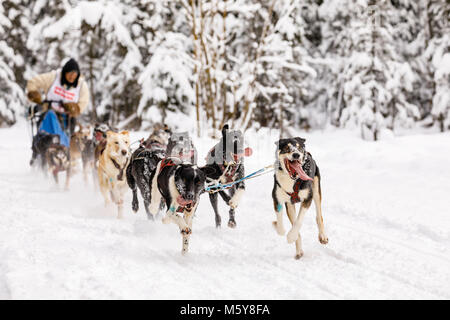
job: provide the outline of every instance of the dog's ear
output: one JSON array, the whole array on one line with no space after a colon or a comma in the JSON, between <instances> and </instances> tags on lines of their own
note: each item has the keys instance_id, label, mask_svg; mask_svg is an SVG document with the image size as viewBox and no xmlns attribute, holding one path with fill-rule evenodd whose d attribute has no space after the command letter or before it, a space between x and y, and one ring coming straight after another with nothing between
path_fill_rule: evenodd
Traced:
<instances>
[{"instance_id":1,"label":"dog's ear","mask_svg":"<svg viewBox=\"0 0 450 320\"><path fill-rule=\"evenodd\" d=\"M129 136L129 131L125 130L123 131L121 131L120 134L123 135Z\"/></svg>"},{"instance_id":2,"label":"dog's ear","mask_svg":"<svg viewBox=\"0 0 450 320\"><path fill-rule=\"evenodd\" d=\"M222 137L225 137L226 133L229 129L229 125L227 124L225 124L222 129Z\"/></svg>"},{"instance_id":3,"label":"dog's ear","mask_svg":"<svg viewBox=\"0 0 450 320\"><path fill-rule=\"evenodd\" d=\"M295 140L299 143L301 147L305 147L305 142L306 140L302 138L298 137L294 138L294 140Z\"/></svg>"},{"instance_id":4,"label":"dog's ear","mask_svg":"<svg viewBox=\"0 0 450 320\"><path fill-rule=\"evenodd\" d=\"M107 138L111 137L116 133L110 130L109 130L106 132Z\"/></svg>"},{"instance_id":5,"label":"dog's ear","mask_svg":"<svg viewBox=\"0 0 450 320\"><path fill-rule=\"evenodd\" d=\"M284 146L288 144L290 139L280 139L274 143L276 144L274 145L277 145L278 149L282 149Z\"/></svg>"}]
</instances>

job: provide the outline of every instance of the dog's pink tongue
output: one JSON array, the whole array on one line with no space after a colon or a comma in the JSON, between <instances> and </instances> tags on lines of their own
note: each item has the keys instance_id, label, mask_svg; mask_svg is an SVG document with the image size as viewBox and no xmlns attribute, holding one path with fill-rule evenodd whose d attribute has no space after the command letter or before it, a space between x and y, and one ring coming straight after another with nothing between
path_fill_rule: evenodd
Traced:
<instances>
[{"instance_id":1,"label":"dog's pink tongue","mask_svg":"<svg viewBox=\"0 0 450 320\"><path fill-rule=\"evenodd\" d=\"M296 171L298 175L301 180L308 181L308 180L312 181L313 179L311 178L306 174L302 168L302 167L298 161L292 161L294 162L290 162L290 166Z\"/></svg>"},{"instance_id":2,"label":"dog's pink tongue","mask_svg":"<svg viewBox=\"0 0 450 320\"><path fill-rule=\"evenodd\" d=\"M177 202L182 206L185 206L189 204L191 204L194 202L191 200L186 200L181 196L183 195L179 195L177 198Z\"/></svg>"}]
</instances>

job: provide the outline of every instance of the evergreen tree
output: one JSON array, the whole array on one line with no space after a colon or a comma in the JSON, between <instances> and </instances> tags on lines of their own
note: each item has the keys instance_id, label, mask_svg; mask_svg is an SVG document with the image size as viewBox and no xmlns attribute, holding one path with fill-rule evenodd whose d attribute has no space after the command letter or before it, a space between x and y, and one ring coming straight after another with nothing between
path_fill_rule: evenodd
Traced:
<instances>
[{"instance_id":1,"label":"evergreen tree","mask_svg":"<svg viewBox=\"0 0 450 320\"><path fill-rule=\"evenodd\" d=\"M11 1L5 1L0 4L0 32L1 36L0 41L0 126L9 125L13 124L24 110L25 99L20 84L22 78L24 66L24 61L21 55L15 48L17 44L15 40L18 33L16 29L18 20L20 19L21 13L17 4Z\"/></svg>"},{"instance_id":2,"label":"evergreen tree","mask_svg":"<svg viewBox=\"0 0 450 320\"><path fill-rule=\"evenodd\" d=\"M130 33L130 27L138 14L138 9L127 6L119 1L82 1L72 5L66 5L66 10L63 16L56 20L43 18L31 33L35 36L30 42L30 46L44 43L47 50L45 57L49 65L57 67L65 57L74 57L79 61L82 71L86 78L90 91L91 119L95 120L98 116L103 121L108 121L113 125L126 118L132 116L139 101L141 94L137 81L138 75L142 68L140 52Z\"/></svg>"}]
</instances>

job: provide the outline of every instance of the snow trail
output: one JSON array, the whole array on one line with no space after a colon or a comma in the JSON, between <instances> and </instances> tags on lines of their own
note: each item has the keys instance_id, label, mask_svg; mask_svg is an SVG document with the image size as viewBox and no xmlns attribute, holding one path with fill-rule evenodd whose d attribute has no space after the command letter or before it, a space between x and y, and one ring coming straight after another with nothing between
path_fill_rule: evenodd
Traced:
<instances>
[{"instance_id":1,"label":"snow trail","mask_svg":"<svg viewBox=\"0 0 450 320\"><path fill-rule=\"evenodd\" d=\"M203 195L194 221L189 254L181 257L181 239L176 226L147 221L142 205L137 215L131 212L131 191L127 195L123 221L116 220L116 207L104 208L102 197L91 185L83 186L81 174L75 175L69 192L55 186L51 180L29 168L30 144L24 122L9 129L0 129L0 280L0 299L286 299L450 299L449 221L446 194L450 186L450 172L446 170L450 157L447 151L450 134L416 135L383 140L377 143L362 141L347 131L332 131L301 134L321 170L325 227L330 241L326 247L319 243L314 206L308 211L301 231L305 255L299 261L294 260L295 246L287 244L286 238L277 235L271 224L275 218L271 196L273 178L271 174L248 181L245 194L236 214L237 228L233 230L227 227L228 215L226 206L219 202L223 225L221 229L214 228L214 215L207 196ZM274 153L260 154L256 150L254 157L248 159L247 174L259 168L258 156L270 165ZM197 146L201 160L214 143L211 139L199 139ZM146 134L133 133L137 139ZM290 223L285 219L286 232Z\"/></svg>"}]
</instances>

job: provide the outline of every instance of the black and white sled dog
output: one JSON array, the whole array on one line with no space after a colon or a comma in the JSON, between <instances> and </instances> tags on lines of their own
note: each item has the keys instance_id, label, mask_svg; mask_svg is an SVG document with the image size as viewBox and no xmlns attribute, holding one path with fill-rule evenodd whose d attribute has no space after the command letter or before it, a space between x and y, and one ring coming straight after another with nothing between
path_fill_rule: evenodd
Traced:
<instances>
[{"instance_id":1,"label":"black and white sled dog","mask_svg":"<svg viewBox=\"0 0 450 320\"><path fill-rule=\"evenodd\" d=\"M237 181L245 176L244 161L244 156L248 156L252 153L250 148L244 149L244 138L242 132L238 130L230 130L228 125L225 125L222 130L222 136L220 141L209 152L206 158L207 178L208 182L219 182L223 185ZM213 191L208 194L215 214L215 219L216 227L221 227L221 218L218 211L218 196L219 194L230 208L229 215L228 227L232 228L236 228L235 214L235 210L245 190L245 182L241 181L231 187L228 193L224 190L216 192Z\"/></svg>"},{"instance_id":2,"label":"black and white sled dog","mask_svg":"<svg viewBox=\"0 0 450 320\"><path fill-rule=\"evenodd\" d=\"M205 172L206 168L200 168L195 165L188 163L184 163L178 158L166 158L160 161L153 175L151 186L151 197L150 212L155 215L159 212L161 198L164 200L167 209L166 214L162 221L166 224L172 222L179 226L182 236L182 254L187 253L189 244L189 238L192 231L192 221L199 202L200 194L204 192L206 177Z\"/></svg>"},{"instance_id":3,"label":"black and white sled dog","mask_svg":"<svg viewBox=\"0 0 450 320\"><path fill-rule=\"evenodd\" d=\"M277 142L278 148L276 153L277 159L275 164L274 185L272 195L277 218L273 225L279 235L284 236L285 232L283 225L283 206L285 206L292 227L287 236L288 243L296 242L296 254L295 258L299 259L303 254L300 231L305 214L314 199L316 210L316 220L319 231L319 242L323 244L328 244L328 239L325 233L321 207L321 201L322 197L321 188L321 179L319 169L311 154L305 150L305 139L297 137L289 139L281 139ZM300 209L297 216L295 212L295 204L300 202Z\"/></svg>"},{"instance_id":4,"label":"black and white sled dog","mask_svg":"<svg viewBox=\"0 0 450 320\"><path fill-rule=\"evenodd\" d=\"M158 164L161 160L167 157L173 157L178 158L182 162L187 162L192 164L196 163L196 151L191 139L187 133L181 134L172 134L168 141L165 138L167 127L163 127L153 131L153 132L147 140L141 142L139 148L133 152L131 159L126 172L128 186L131 188L133 194L132 207L133 211L137 212L139 208L139 204L137 194L137 188L139 188L142 197L144 201L144 205L147 215L150 220L154 220L154 216L149 212L149 207L151 196L151 182ZM163 209L165 202L161 202L160 208Z\"/></svg>"}]
</instances>

